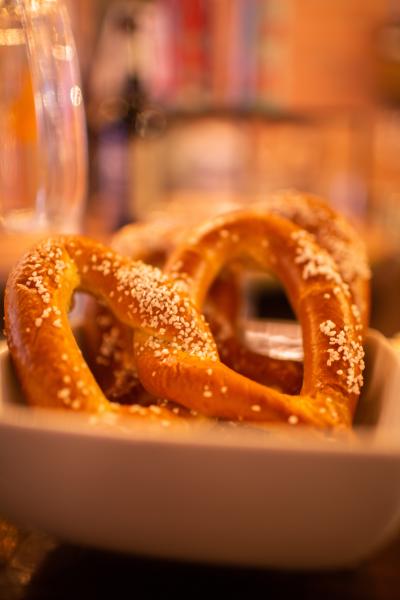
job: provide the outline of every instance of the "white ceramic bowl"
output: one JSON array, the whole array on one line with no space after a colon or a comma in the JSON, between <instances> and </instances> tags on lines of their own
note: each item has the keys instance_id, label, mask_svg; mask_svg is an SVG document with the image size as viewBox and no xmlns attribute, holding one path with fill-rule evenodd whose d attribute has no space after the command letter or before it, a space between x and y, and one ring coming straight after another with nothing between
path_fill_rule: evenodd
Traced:
<instances>
[{"instance_id":1,"label":"white ceramic bowl","mask_svg":"<svg viewBox=\"0 0 400 600\"><path fill-rule=\"evenodd\" d=\"M60 411L50 412L25 406L11 368L7 348L3 346L0 356L0 514L22 524L38 527L65 540L97 547L167 558L280 568L319 568L352 566L370 555L397 532L400 521L400 364L397 354L383 336L371 330L367 343L368 376L353 436L338 438L310 435L293 428L269 433L251 428L196 428L188 434L176 431L145 430L122 422L90 426L88 418Z\"/></svg>"}]
</instances>

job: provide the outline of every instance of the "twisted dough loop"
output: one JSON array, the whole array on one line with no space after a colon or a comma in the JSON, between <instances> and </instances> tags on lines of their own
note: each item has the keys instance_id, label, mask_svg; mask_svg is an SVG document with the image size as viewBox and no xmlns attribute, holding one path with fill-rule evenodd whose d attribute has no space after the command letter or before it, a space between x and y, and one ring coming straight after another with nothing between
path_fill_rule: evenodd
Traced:
<instances>
[{"instance_id":1,"label":"twisted dough loop","mask_svg":"<svg viewBox=\"0 0 400 600\"><path fill-rule=\"evenodd\" d=\"M291 395L300 391L303 375L302 363L294 361L284 361L263 356L252 351L242 344L237 333L237 318L240 313L241 287L238 281L242 270L238 264L239 272L230 265L213 284L208 294L204 314L217 343L217 348L223 362L236 371L264 385L269 385ZM93 302L88 305L83 326L84 339L88 360L97 380L106 396L116 402L129 403L142 403L150 397L143 388L137 376L136 365L132 351L134 330L117 320L106 306ZM123 227L111 240L113 249L134 260L141 260L149 264L163 267L167 257L186 236L182 228L168 223L135 223Z\"/></svg>"},{"instance_id":2,"label":"twisted dough loop","mask_svg":"<svg viewBox=\"0 0 400 600\"><path fill-rule=\"evenodd\" d=\"M369 318L369 286L370 274L365 247L353 227L324 200L315 196L301 193L291 190L285 190L273 194L251 208L254 215L264 216L268 214L279 215L302 227L314 235L318 243L330 253L336 262L339 272L350 288L354 303L358 307L363 327L367 326ZM233 369L254 380L292 394L300 391L303 374L301 364L294 361L284 361L262 356L252 351L243 344L240 339L238 319L240 314L240 304L241 290L240 282L243 269L228 268L214 283L207 296L207 302L204 308L205 314L216 340L222 361ZM163 265L166 255L179 245L179 240L184 240L185 233L179 225L168 222L147 223L127 225L113 237L113 247L132 258L138 258L153 262L155 258ZM123 356L123 361L132 368L132 361L126 352L122 352L118 349L115 356ZM123 365L117 365L116 373L129 372ZM127 332L121 332L121 339L117 342L120 347ZM222 225L225 217L219 219Z\"/></svg>"},{"instance_id":3,"label":"twisted dough loop","mask_svg":"<svg viewBox=\"0 0 400 600\"><path fill-rule=\"evenodd\" d=\"M5 291L5 322L8 345L26 396L31 404L46 407L64 407L92 412L101 412L116 410L116 406L105 397L84 360L69 325L68 312L73 292L78 289L89 292L105 302L120 321L131 327L141 327L150 334L161 334L160 321L164 324L165 335L177 338L176 345L186 350L207 352L212 357L216 356L215 345L206 325L185 294L177 294L172 283L158 269L121 257L113 251L91 240L77 236L50 239L25 256L10 275ZM188 324L192 332L190 345L176 325L166 322L162 315L179 312L179 323ZM171 418L170 411L158 407L157 416Z\"/></svg>"},{"instance_id":4,"label":"twisted dough loop","mask_svg":"<svg viewBox=\"0 0 400 600\"><path fill-rule=\"evenodd\" d=\"M274 193L261 202L252 206L251 212L262 217L268 214L274 214L283 217L300 226L314 236L318 244L328 252L335 261L340 274L349 287L354 303L354 310L358 309L363 329L368 326L370 309L370 279L371 275L365 246L354 227L322 198L309 194L300 193L295 190L282 190ZM301 364L294 361L284 361L262 356L252 351L241 342L238 321L239 311L227 310L229 303L239 295L239 285L237 281L237 273L228 272L231 281L229 285L224 285L224 280L220 279L213 286L213 298L215 302L208 307L207 318L212 317L210 324L222 357L227 364L248 377L266 385L271 385L288 393L297 393L300 388L303 374ZM223 217L219 220L223 226Z\"/></svg>"},{"instance_id":5,"label":"twisted dough loop","mask_svg":"<svg viewBox=\"0 0 400 600\"><path fill-rule=\"evenodd\" d=\"M250 211L230 215L208 226L185 246L178 248L166 265L166 273L175 279L180 288L189 290L196 307L200 310L208 289L223 264L232 257L245 255L277 275L281 280L302 326L305 359L303 387L299 396L289 396L253 382L233 371L218 361L198 361L192 356L189 360L169 353L161 360L154 354L151 338L141 331L135 337L135 356L139 376L144 386L152 393L168 397L178 377L179 385L174 391L175 399L184 404L190 399L191 406L204 414L228 419L303 422L319 426L350 425L360 391L364 365L359 311L352 301L348 286L343 281L332 258L316 244L312 236L287 220L275 215L260 215ZM157 379L150 377L156 368L158 373Z\"/></svg>"}]
</instances>

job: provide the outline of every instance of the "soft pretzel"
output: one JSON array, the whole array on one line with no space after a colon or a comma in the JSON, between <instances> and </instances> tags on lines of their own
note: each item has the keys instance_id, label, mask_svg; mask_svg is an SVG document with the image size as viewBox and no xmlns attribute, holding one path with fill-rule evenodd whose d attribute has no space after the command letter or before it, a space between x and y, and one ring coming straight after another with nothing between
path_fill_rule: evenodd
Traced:
<instances>
[{"instance_id":1,"label":"soft pretzel","mask_svg":"<svg viewBox=\"0 0 400 600\"><path fill-rule=\"evenodd\" d=\"M314 235L319 244L332 255L345 282L349 284L354 303L354 310L358 307L363 326L367 325L369 317L369 284L370 274L365 247L353 227L324 200L315 196L290 190L277 192L252 208L255 215L278 214L299 225ZM271 386L287 393L298 393L301 388L304 367L298 361L280 360L263 356L252 351L242 343L238 330L242 290L240 282L242 268L229 268L215 280L208 295L204 311L216 341L222 361L235 370L260 383ZM117 398L129 395L136 397L142 388L135 377L136 366L129 350L131 343L131 332L106 314L106 308L100 308L95 318L98 322L97 328L92 322L90 339L94 364L98 361L101 367L96 371L106 390ZM114 248L131 257L162 265L166 257L185 236L184 228L170 221L151 223L137 223L126 226L115 235L112 242ZM113 352L110 352L110 340L113 340ZM220 216L219 221L223 224L225 216Z\"/></svg>"},{"instance_id":2,"label":"soft pretzel","mask_svg":"<svg viewBox=\"0 0 400 600\"><path fill-rule=\"evenodd\" d=\"M295 312L302 326L304 350L304 378L300 395L290 396L254 382L233 371L219 361L204 355L197 357L174 351L173 345L161 350L157 338L140 331L135 336L135 358L139 377L148 391L190 406L203 414L228 419L301 422L319 426L350 425L360 392L364 367L360 313L352 298L348 285L344 283L332 258L315 241L314 236L287 220L272 214L259 214L249 211L230 215L209 224L186 244L176 250L168 261L165 272L175 279L179 289L188 290L196 306L200 311L210 285L226 261L244 255L275 274L283 283Z\"/></svg>"},{"instance_id":3,"label":"soft pretzel","mask_svg":"<svg viewBox=\"0 0 400 600\"><path fill-rule=\"evenodd\" d=\"M257 215L276 214L288 219L313 235L320 246L332 256L343 279L348 284L354 303L353 310L359 310L361 322L364 328L368 326L370 309L370 279L371 275L365 246L353 226L326 201L318 196L298 192L294 190L283 190L274 193L250 208ZM302 364L296 361L287 360L283 361L257 354L243 344L238 331L238 323L240 300L240 286L238 282L240 272L229 270L213 284L213 302L208 305L206 313L223 361L229 366L241 373L261 383L275 386L288 393L299 393L302 381ZM222 227L224 222L224 215L218 218Z\"/></svg>"},{"instance_id":4,"label":"soft pretzel","mask_svg":"<svg viewBox=\"0 0 400 600\"><path fill-rule=\"evenodd\" d=\"M112 411L125 412L138 417L146 416L166 424L172 419L191 416L191 412L164 399L158 401L151 399L146 407L137 405L122 407L108 400L103 394L85 361L68 322L68 312L73 292L78 289L91 293L107 304L117 319L131 327L143 327L146 332L158 334L157 325L164 320L160 315L173 311L179 312L181 323L189 323L194 330L191 347L175 326L164 323L166 335L175 335L184 348L206 348L210 355L215 355L215 345L207 327L184 293L178 294L172 282L158 270L137 261L133 262L98 243L80 236L50 238L26 254L8 277L5 294L5 328L8 345L24 391L28 400L32 405L46 407L63 407L78 411L101 413Z\"/></svg>"},{"instance_id":5,"label":"soft pretzel","mask_svg":"<svg viewBox=\"0 0 400 600\"><path fill-rule=\"evenodd\" d=\"M291 360L283 361L258 354L247 348L240 340L236 325L242 300L242 292L239 280L242 271L231 267L227 269L215 280L207 297L204 313L216 341L221 360L230 367L254 380L291 394L298 393L301 388L303 371L301 362ZM86 356L97 380L107 397L117 402L130 403L147 401L149 397L137 377L135 361L131 350L133 342L133 330L116 319L106 306L96 303L88 303L84 325ZM139 259L149 264L162 267L168 255L188 234L184 228L167 221L163 223L134 223L125 226L114 235L111 241L112 247L119 252L135 260Z\"/></svg>"},{"instance_id":6,"label":"soft pretzel","mask_svg":"<svg viewBox=\"0 0 400 600\"><path fill-rule=\"evenodd\" d=\"M73 291L80 288L100 297L120 320L136 330L134 352L140 379L150 393L206 415L226 419L300 422L318 426L350 425L362 383L363 355L360 331L362 327L348 291L332 260L304 230L277 216L257 216L242 213L211 227L176 253L168 268L175 281L155 268L124 258L102 245L78 236L51 239L26 255L11 274L6 286L5 309L7 341L23 387L30 402L43 406L66 406L77 410L104 411L113 408L101 391L84 361L68 324L67 311ZM208 287L226 259L244 253L274 272L282 280L303 328L305 359L304 382L300 396L288 396L254 382L234 372L219 361L216 346L205 320L198 311ZM188 276L192 279L193 288L188 292Z\"/></svg>"}]
</instances>

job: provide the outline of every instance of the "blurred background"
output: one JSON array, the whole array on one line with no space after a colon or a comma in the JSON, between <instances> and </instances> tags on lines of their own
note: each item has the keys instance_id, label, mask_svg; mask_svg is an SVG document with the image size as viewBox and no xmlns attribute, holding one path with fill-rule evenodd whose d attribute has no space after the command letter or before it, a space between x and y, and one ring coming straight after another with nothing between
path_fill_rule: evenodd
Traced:
<instances>
[{"instance_id":1,"label":"blurred background","mask_svg":"<svg viewBox=\"0 0 400 600\"><path fill-rule=\"evenodd\" d=\"M86 118L88 145L87 195L83 212L83 229L90 234L104 238L129 221L161 218L165 214L192 220L227 207L247 204L278 188L292 187L323 195L354 221L367 242L374 274L372 325L392 336L400 327L400 0L65 0L77 49Z\"/></svg>"}]
</instances>

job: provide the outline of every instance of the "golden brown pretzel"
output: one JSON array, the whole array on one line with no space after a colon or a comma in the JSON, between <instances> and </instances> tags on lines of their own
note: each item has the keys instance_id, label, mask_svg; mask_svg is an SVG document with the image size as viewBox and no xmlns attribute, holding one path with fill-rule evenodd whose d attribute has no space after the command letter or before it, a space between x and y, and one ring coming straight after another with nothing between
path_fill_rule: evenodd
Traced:
<instances>
[{"instance_id":1,"label":"golden brown pretzel","mask_svg":"<svg viewBox=\"0 0 400 600\"><path fill-rule=\"evenodd\" d=\"M175 335L184 348L206 348L209 353L215 355L215 345L207 327L184 293L178 294L172 282L158 270L139 262L133 262L98 243L80 236L51 238L24 256L10 275L5 290L5 326L8 345L24 391L30 404L46 407L61 407L99 413L120 409L105 397L84 360L70 327L67 312L75 289L87 291L104 301L120 321L132 327L142 327L150 333L157 334L157 315L178 310L181 323L188 323L195 329L191 343L181 339L182 335L175 326L164 323L167 335ZM146 408L138 406L124 407L127 413L137 416L147 416L160 421L173 419L176 414L187 416L186 412L163 400Z\"/></svg>"},{"instance_id":2,"label":"golden brown pretzel","mask_svg":"<svg viewBox=\"0 0 400 600\"><path fill-rule=\"evenodd\" d=\"M364 328L368 325L370 308L370 272L365 245L352 225L323 199L313 195L298 192L294 190L281 190L267 197L263 202L253 205L251 209L261 216L267 214L277 214L300 226L315 236L317 242L331 254L343 279L349 286L354 302L353 310L359 310L362 324ZM242 343L238 330L239 304L240 288L237 271L230 270L221 278L213 284L213 303L209 304L206 314L211 326L222 359L228 366L260 383L275 386L288 393L299 393L302 381L302 364L295 361L285 361L263 356L252 351ZM224 215L219 220L223 226ZM228 286L224 281L228 277Z\"/></svg>"},{"instance_id":3,"label":"golden brown pretzel","mask_svg":"<svg viewBox=\"0 0 400 600\"><path fill-rule=\"evenodd\" d=\"M232 214L209 224L186 244L177 249L166 265L166 273L175 279L179 289L187 290L200 311L209 287L226 261L244 255L275 274L282 281L303 330L304 356L304 378L301 393L296 396L290 396L254 382L233 371L205 352L197 357L176 350L172 341L167 347L161 346L157 338L142 331L135 334L135 358L139 377L148 391L190 406L205 415L228 419L301 422L319 426L350 425L362 384L362 372L364 368L360 312L352 300L348 285L344 283L332 258L316 244L314 236L285 219L275 215L263 215L249 211Z\"/></svg>"},{"instance_id":4,"label":"golden brown pretzel","mask_svg":"<svg viewBox=\"0 0 400 600\"><path fill-rule=\"evenodd\" d=\"M216 341L221 360L236 371L262 384L272 386L281 391L292 394L300 392L303 374L302 364L291 360L283 361L263 356L252 351L242 344L237 333L236 321L240 312L242 290L238 280L241 274L231 268L225 270L223 274L214 282L208 295L204 312ZM87 308L84 326L86 353L90 366L106 396L116 402L128 403L147 402L151 396L143 388L137 376L135 361L131 350L133 342L133 330L117 320L106 306L90 303ZM184 229L168 222L157 223L136 223L125 226L112 237L111 244L115 250L135 260L139 259L153 265L162 267L168 255L185 236Z\"/></svg>"},{"instance_id":5,"label":"golden brown pretzel","mask_svg":"<svg viewBox=\"0 0 400 600\"><path fill-rule=\"evenodd\" d=\"M258 214L278 214L287 218L315 235L319 244L331 253L344 280L349 284L355 305L359 308L363 325L368 324L369 308L369 283L370 275L365 248L353 227L325 201L317 197L292 191L282 191L274 194L252 209ZM301 387L303 374L302 364L295 361L283 361L260 355L247 348L241 341L238 329L241 299L240 270L230 268L214 282L204 310L217 344L222 361L238 372L254 380L291 394L298 393ZM130 351L132 333L109 315L104 307L97 310L87 324L93 365L106 393L119 401L123 398L130 400L140 397L143 391L135 375L136 367ZM183 227L169 221L152 223L137 223L126 226L115 235L112 241L113 247L125 255L162 266L167 255L186 234ZM101 367L96 369L96 361Z\"/></svg>"},{"instance_id":6,"label":"golden brown pretzel","mask_svg":"<svg viewBox=\"0 0 400 600\"><path fill-rule=\"evenodd\" d=\"M136 329L135 356L141 380L150 392L210 416L232 419L302 422L318 426L350 425L362 381L363 353L359 338L361 326L354 313L348 291L330 258L305 231L277 216L262 217L242 213L240 217L233 215L230 222L212 227L194 243L180 250L170 269L178 276L177 257L182 263L183 271L193 276L194 286L192 293L195 301L200 304L208 286L227 257L244 252L280 276L303 326L305 350L305 377L301 396L291 397L257 384L234 372L219 361L214 341L206 324L186 292L187 278L173 282L158 270L137 262L131 262L101 245L80 237L51 239L24 257L7 282L5 307L7 340L24 389L30 402L44 406L67 406L75 409L99 411L110 409L110 404L101 392L81 355L68 324L67 311L73 290L78 287L101 297L121 321ZM245 234L252 231L251 241Z\"/></svg>"},{"instance_id":7,"label":"golden brown pretzel","mask_svg":"<svg viewBox=\"0 0 400 600\"><path fill-rule=\"evenodd\" d=\"M272 195L254 207L255 213L263 215L269 213L281 215L315 235L318 243L332 255L345 282L349 284L354 301L354 310L358 307L363 325L367 326L369 315L369 287L370 273L365 248L353 227L325 201L315 196L285 189ZM240 270L229 269L213 283L204 310L217 344L222 361L235 370L260 383L274 387L287 393L299 393L303 376L302 364L295 361L284 361L262 356L250 350L241 342L238 323L241 301ZM166 254L173 249L184 236L183 228L168 222L147 223L128 225L115 235L112 245L119 251L133 258L139 258L152 263L156 261L161 265ZM130 337L128 331L121 331L116 340L116 364L111 364L118 376L110 389L116 389L117 396L126 390L126 382L121 375L125 374L129 381L129 374L136 370L130 355L122 349L130 346ZM122 328L113 322L114 331ZM106 327L104 334L108 339L109 331ZM112 360L100 357L101 362ZM123 364L117 364L120 357ZM225 216L220 216L221 224ZM104 369L103 376L108 373Z\"/></svg>"}]
</instances>

